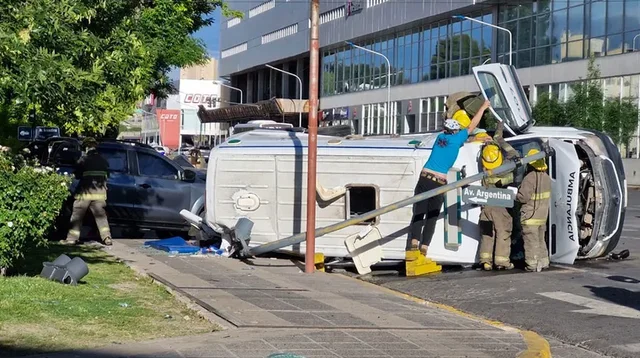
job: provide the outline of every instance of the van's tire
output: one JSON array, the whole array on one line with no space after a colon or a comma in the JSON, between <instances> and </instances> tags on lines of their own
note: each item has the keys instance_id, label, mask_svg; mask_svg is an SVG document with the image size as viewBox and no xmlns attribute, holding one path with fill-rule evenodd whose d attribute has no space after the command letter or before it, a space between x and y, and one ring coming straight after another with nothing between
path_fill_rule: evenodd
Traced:
<instances>
[{"instance_id":1,"label":"van's tire","mask_svg":"<svg viewBox=\"0 0 640 358\"><path fill-rule=\"evenodd\" d=\"M335 125L337 126L318 127L317 134L320 135L343 137L353 134L353 130L352 126L348 125Z\"/></svg>"}]
</instances>

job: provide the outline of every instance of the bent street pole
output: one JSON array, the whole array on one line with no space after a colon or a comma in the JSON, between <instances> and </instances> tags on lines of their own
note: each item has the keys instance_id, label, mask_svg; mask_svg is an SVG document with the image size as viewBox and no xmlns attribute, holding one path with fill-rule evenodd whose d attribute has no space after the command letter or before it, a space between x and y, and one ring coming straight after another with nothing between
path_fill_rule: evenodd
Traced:
<instances>
[{"instance_id":1,"label":"bent street pole","mask_svg":"<svg viewBox=\"0 0 640 358\"><path fill-rule=\"evenodd\" d=\"M319 237L345 228L393 211L397 210L404 207L467 185L480 180L487 176L499 175L505 173L510 172L516 169L516 163L511 161L492 170L487 170L466 178L443 186L388 205L341 222L317 229L311 228L307 224L307 230L315 230L311 237ZM250 255L254 256L266 253L303 242L307 233L300 233L290 237L270 242L250 249L249 251ZM533 155L522 158L521 163L524 165L536 160L545 158L552 154L544 151L542 151ZM305 262L308 266L308 255ZM313 189L315 189L315 180Z\"/></svg>"},{"instance_id":2,"label":"bent street pole","mask_svg":"<svg viewBox=\"0 0 640 358\"><path fill-rule=\"evenodd\" d=\"M317 136L318 101L319 53L319 0L311 0L311 5L310 10L311 14L310 45L310 70L308 128L308 153L307 184L307 194L306 241L305 268L305 273L313 273L315 270L315 258L316 206L316 182Z\"/></svg>"}]
</instances>

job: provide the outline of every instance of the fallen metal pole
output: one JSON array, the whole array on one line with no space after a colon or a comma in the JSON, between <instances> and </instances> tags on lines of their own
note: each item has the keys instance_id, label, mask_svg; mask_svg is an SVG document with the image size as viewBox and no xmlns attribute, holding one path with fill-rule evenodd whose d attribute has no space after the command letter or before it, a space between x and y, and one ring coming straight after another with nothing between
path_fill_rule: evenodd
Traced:
<instances>
[{"instance_id":1,"label":"fallen metal pole","mask_svg":"<svg viewBox=\"0 0 640 358\"><path fill-rule=\"evenodd\" d=\"M315 229L315 237L319 237L329 233L334 232L370 219L399 209L404 207L467 185L480 180L487 176L498 175L515 170L517 166L515 162L511 161L492 170L487 170L466 178L443 186L388 205L341 222L321 228ZM258 255L266 253L305 241L306 233L304 232L286 238L274 241L251 248L249 251L252 256ZM533 155L522 158L519 162L524 165L536 160L545 158L551 154L550 152L542 151Z\"/></svg>"}]
</instances>

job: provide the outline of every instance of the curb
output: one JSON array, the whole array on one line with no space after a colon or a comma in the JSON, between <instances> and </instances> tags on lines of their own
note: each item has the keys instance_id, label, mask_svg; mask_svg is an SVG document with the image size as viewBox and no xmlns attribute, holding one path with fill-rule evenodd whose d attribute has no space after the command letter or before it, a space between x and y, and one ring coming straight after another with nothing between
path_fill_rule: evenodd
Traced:
<instances>
[{"instance_id":1,"label":"curb","mask_svg":"<svg viewBox=\"0 0 640 358\"><path fill-rule=\"evenodd\" d=\"M546 339L534 332L520 329L495 320L491 320L462 311L454 307L444 304L433 302L408 294L356 278L339 274L338 276L347 279L356 281L362 284L410 301L423 305L437 307L446 311L508 331L516 331L521 335L527 346L526 350L518 354L517 358L552 358L549 342Z\"/></svg>"}]
</instances>

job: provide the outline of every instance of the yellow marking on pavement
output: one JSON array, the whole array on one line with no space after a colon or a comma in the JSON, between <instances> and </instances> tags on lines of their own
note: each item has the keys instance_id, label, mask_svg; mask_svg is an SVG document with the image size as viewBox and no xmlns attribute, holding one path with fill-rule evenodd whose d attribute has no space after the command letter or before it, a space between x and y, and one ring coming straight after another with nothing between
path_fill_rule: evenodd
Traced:
<instances>
[{"instance_id":1,"label":"yellow marking on pavement","mask_svg":"<svg viewBox=\"0 0 640 358\"><path fill-rule=\"evenodd\" d=\"M530 331L520 331L520 333L527 345L527 350L519 354L517 358L551 358L550 344L542 337L534 332Z\"/></svg>"},{"instance_id":2,"label":"yellow marking on pavement","mask_svg":"<svg viewBox=\"0 0 640 358\"><path fill-rule=\"evenodd\" d=\"M360 283L377 289L419 304L427 306L434 306L452 313L461 316L509 331L518 331L523 338L528 348L519 354L517 358L550 358L551 355L549 343L543 337L532 331L524 331L517 328L509 326L504 323L499 321L491 320L462 311L454 307L444 304L428 301L421 298L372 283L348 276L340 275L335 275L340 277L356 281Z\"/></svg>"}]
</instances>

